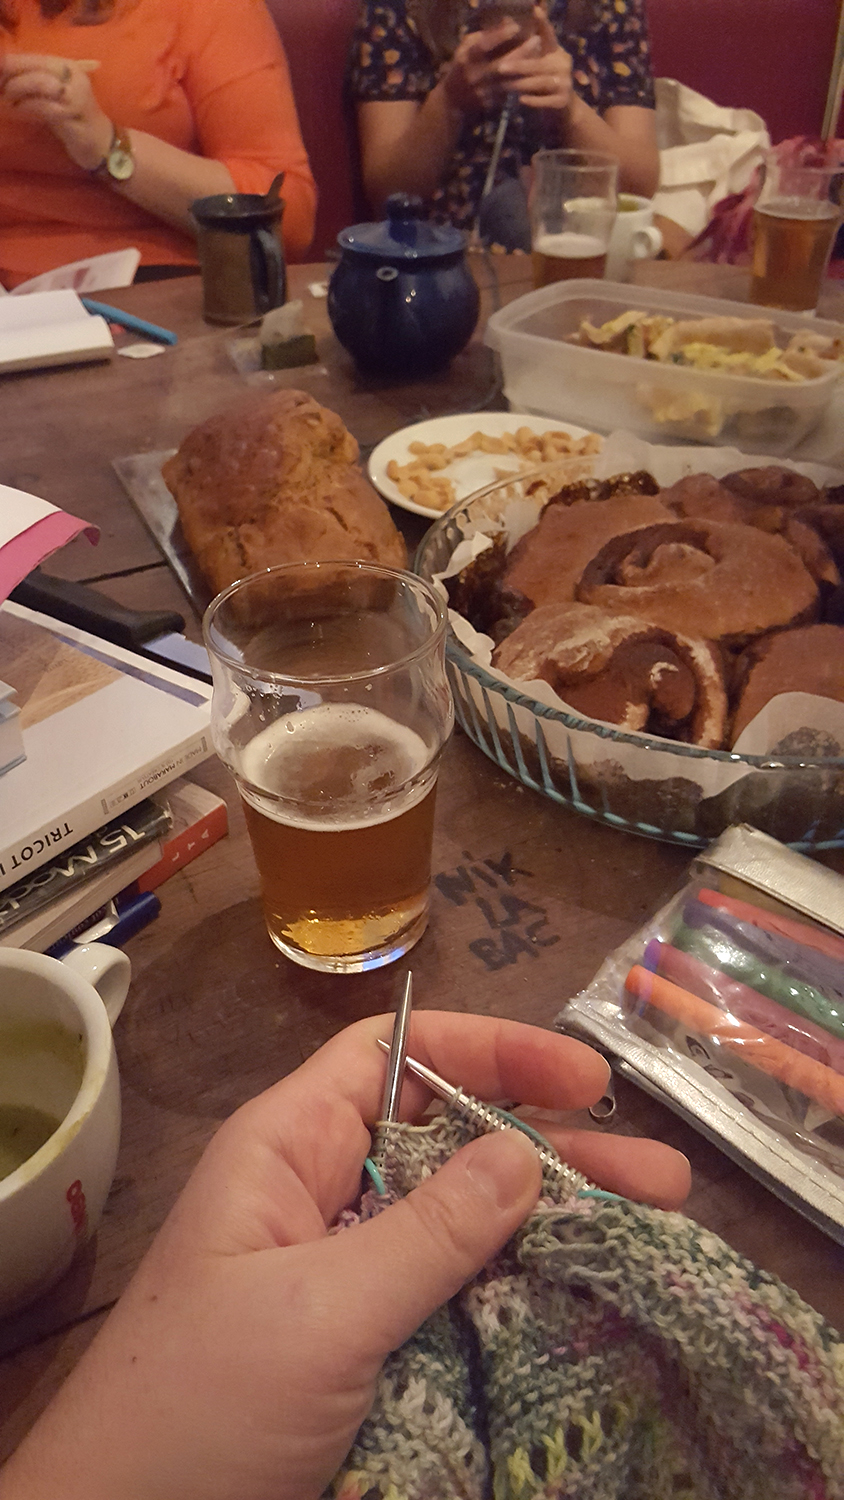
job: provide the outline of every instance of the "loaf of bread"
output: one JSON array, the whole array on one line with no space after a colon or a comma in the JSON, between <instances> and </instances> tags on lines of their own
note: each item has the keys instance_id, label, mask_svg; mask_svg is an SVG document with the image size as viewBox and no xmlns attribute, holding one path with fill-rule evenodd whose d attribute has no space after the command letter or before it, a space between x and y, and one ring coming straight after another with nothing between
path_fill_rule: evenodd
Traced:
<instances>
[{"instance_id":1,"label":"loaf of bread","mask_svg":"<svg viewBox=\"0 0 844 1500\"><path fill-rule=\"evenodd\" d=\"M215 594L239 578L277 563L358 559L401 569L407 565L406 547L386 507L358 467L358 445L339 417L304 392L285 389L247 399L211 418L190 432L161 471L177 505L185 539Z\"/></svg>"}]
</instances>

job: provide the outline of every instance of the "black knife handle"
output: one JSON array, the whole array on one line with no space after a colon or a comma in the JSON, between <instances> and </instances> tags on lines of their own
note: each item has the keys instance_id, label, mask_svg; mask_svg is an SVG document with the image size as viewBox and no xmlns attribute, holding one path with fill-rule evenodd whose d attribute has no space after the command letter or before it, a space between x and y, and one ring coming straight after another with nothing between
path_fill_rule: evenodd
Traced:
<instances>
[{"instance_id":1,"label":"black knife handle","mask_svg":"<svg viewBox=\"0 0 844 1500\"><path fill-rule=\"evenodd\" d=\"M49 576L35 569L9 595L14 602L91 633L121 647L132 649L164 634L184 631L185 620L178 612L162 610L141 611L125 608L98 591L74 582Z\"/></svg>"}]
</instances>

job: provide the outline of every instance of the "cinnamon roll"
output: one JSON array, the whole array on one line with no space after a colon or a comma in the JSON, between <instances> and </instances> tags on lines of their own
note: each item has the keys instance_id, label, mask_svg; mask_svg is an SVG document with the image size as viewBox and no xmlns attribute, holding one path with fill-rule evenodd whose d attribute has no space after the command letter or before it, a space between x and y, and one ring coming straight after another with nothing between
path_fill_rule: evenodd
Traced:
<instances>
[{"instance_id":1,"label":"cinnamon roll","mask_svg":"<svg viewBox=\"0 0 844 1500\"><path fill-rule=\"evenodd\" d=\"M537 679L548 682L570 708L585 717L611 723L629 731L643 731L715 749L722 745L728 708L721 660L717 648L702 640L675 634L628 615L614 614L587 604L544 605L535 609L494 652L493 665L510 677L525 682Z\"/></svg>"},{"instance_id":2,"label":"cinnamon roll","mask_svg":"<svg viewBox=\"0 0 844 1500\"><path fill-rule=\"evenodd\" d=\"M724 477L720 482L723 487L753 507L766 506L783 506L794 509L817 502L820 497L820 492L812 480L794 470L777 465L768 465L734 472Z\"/></svg>"},{"instance_id":3,"label":"cinnamon roll","mask_svg":"<svg viewBox=\"0 0 844 1500\"><path fill-rule=\"evenodd\" d=\"M661 502L677 516L688 519L745 524L783 537L795 550L814 579L832 588L840 586L841 576L832 553L823 536L823 520L817 523L816 510L823 503L817 487L806 477L775 465L735 472L719 481L704 473L685 477L660 494Z\"/></svg>"},{"instance_id":4,"label":"cinnamon roll","mask_svg":"<svg viewBox=\"0 0 844 1500\"><path fill-rule=\"evenodd\" d=\"M670 514L656 495L623 495L601 501L581 500L569 503L563 499L550 501L545 507L536 526L519 541L508 556L502 582L504 587L527 599L535 606L574 600L576 587L586 566L600 548L612 538L634 532L635 528L651 526L654 522L668 519Z\"/></svg>"},{"instance_id":5,"label":"cinnamon roll","mask_svg":"<svg viewBox=\"0 0 844 1500\"><path fill-rule=\"evenodd\" d=\"M810 621L816 616L818 590L805 565L784 539L741 524L674 521L645 527L611 538L593 557L584 570L576 590L577 598L615 613L633 614L667 630L739 647L764 632Z\"/></svg>"},{"instance_id":6,"label":"cinnamon roll","mask_svg":"<svg viewBox=\"0 0 844 1500\"><path fill-rule=\"evenodd\" d=\"M745 522L748 507L721 482L704 472L685 476L660 493L660 499L664 506L678 518L733 523Z\"/></svg>"},{"instance_id":7,"label":"cinnamon roll","mask_svg":"<svg viewBox=\"0 0 844 1500\"><path fill-rule=\"evenodd\" d=\"M738 699L731 726L730 745L734 744L751 720L778 694L793 692L807 693L844 702L844 627L830 624L817 624L767 637L754 643L739 657L734 670L735 695Z\"/></svg>"}]
</instances>

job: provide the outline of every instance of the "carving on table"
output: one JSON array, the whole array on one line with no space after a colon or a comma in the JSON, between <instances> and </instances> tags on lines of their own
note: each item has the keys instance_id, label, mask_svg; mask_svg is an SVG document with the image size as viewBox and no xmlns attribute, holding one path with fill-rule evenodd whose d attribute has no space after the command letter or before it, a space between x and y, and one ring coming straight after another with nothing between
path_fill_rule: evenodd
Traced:
<instances>
[{"instance_id":1,"label":"carving on table","mask_svg":"<svg viewBox=\"0 0 844 1500\"><path fill-rule=\"evenodd\" d=\"M540 950L554 946L560 939L558 933L548 932L548 908L517 894L514 888L517 877L530 878L531 872L517 866L508 850L498 858L485 857L478 859L464 849L463 854L466 863L434 876L434 883L441 895L454 906L461 907L473 901L490 931L468 941L468 948L491 973L517 963L522 953L535 960L540 956Z\"/></svg>"}]
</instances>

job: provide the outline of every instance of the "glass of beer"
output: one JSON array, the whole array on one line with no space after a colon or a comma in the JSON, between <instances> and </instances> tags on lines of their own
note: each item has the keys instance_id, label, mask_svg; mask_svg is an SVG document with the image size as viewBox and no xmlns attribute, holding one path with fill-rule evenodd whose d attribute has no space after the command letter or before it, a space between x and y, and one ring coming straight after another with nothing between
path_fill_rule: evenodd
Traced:
<instances>
[{"instance_id":1,"label":"glass of beer","mask_svg":"<svg viewBox=\"0 0 844 1500\"><path fill-rule=\"evenodd\" d=\"M811 314L816 308L832 247L842 214L840 201L843 172L840 166L802 166L778 160L776 152L766 154L764 182L753 212L753 248L750 299L752 303Z\"/></svg>"},{"instance_id":2,"label":"glass of beer","mask_svg":"<svg viewBox=\"0 0 844 1500\"><path fill-rule=\"evenodd\" d=\"M539 288L554 282L583 277L602 278L605 273L608 247L617 211L617 187L618 163L614 158L595 152L561 149L541 150L532 157L533 179L530 198L534 287Z\"/></svg>"},{"instance_id":3,"label":"glass of beer","mask_svg":"<svg viewBox=\"0 0 844 1500\"><path fill-rule=\"evenodd\" d=\"M310 968L332 972L360 972L400 958L419 938L427 924L436 784L441 755L454 723L444 659L445 607L424 581L408 573L355 562L315 562L274 567L236 582L213 601L202 625L213 671L212 735L216 751L236 778L261 882L264 913L271 940L287 957Z\"/></svg>"}]
</instances>

